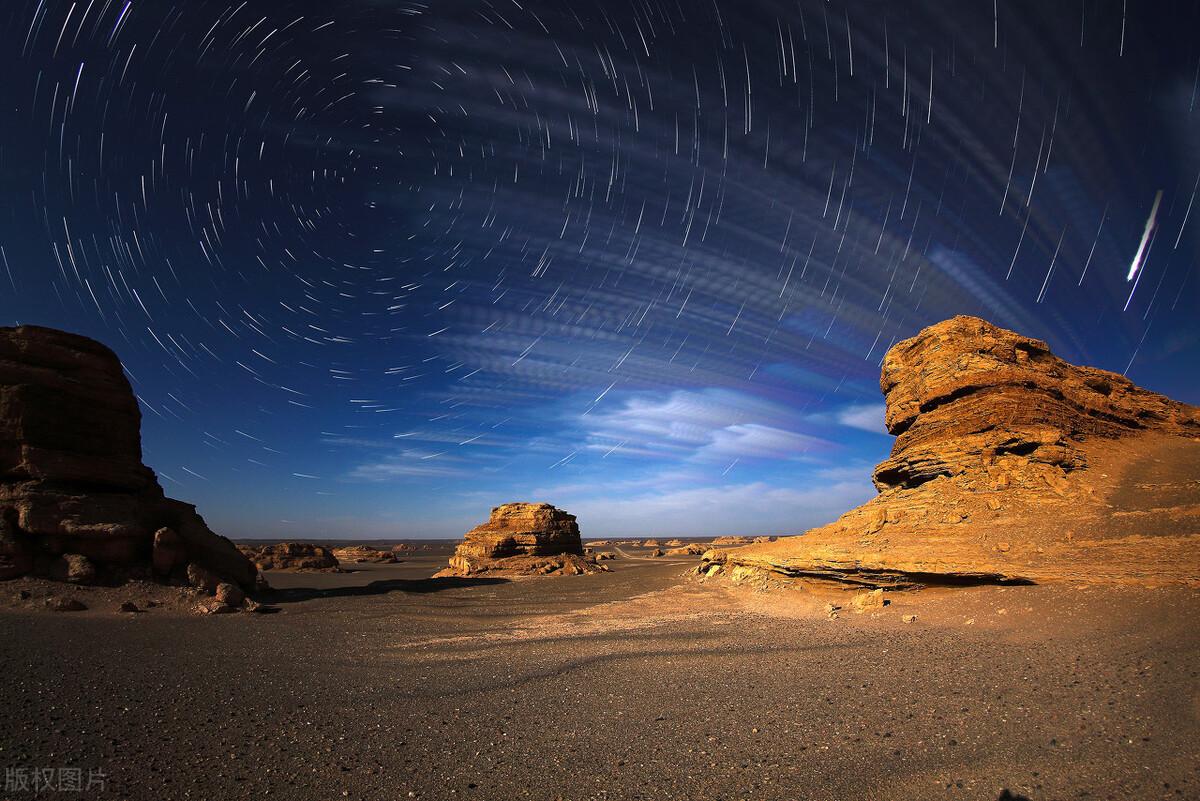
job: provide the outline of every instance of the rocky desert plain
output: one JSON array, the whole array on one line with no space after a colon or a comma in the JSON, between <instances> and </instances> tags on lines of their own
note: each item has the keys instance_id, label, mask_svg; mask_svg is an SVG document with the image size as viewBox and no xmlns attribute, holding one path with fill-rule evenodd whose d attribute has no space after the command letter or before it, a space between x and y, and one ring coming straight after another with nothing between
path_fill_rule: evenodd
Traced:
<instances>
[{"instance_id":1,"label":"rocky desert plain","mask_svg":"<svg viewBox=\"0 0 1200 801\"><path fill-rule=\"evenodd\" d=\"M3 798L252 799L865 799L1198 799L1200 784L1200 410L1135 386L1120 375L1065 363L1040 342L974 318L956 316L890 348L880 378L894 449L873 473L879 496L824 526L791 537L755 530L754 509L746 509L745 531L713 540L664 537L649 519L645 538L611 538L544 498L499 504L460 541L233 542L210 530L193 506L168 498L141 456L139 408L115 354L92 340L40 327L0 328L0 761L7 771Z\"/></svg>"}]
</instances>

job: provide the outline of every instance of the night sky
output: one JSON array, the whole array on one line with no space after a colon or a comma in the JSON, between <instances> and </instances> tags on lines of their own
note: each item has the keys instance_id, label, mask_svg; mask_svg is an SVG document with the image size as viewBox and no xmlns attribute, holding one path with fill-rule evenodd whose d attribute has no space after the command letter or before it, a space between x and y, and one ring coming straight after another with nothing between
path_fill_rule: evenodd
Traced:
<instances>
[{"instance_id":1,"label":"night sky","mask_svg":"<svg viewBox=\"0 0 1200 801\"><path fill-rule=\"evenodd\" d=\"M144 453L170 495L196 503L215 529L235 537L456 537L501 501L546 500L578 515L584 536L800 532L871 496L870 469L889 450L877 377L890 344L954 313L974 314L1047 341L1060 357L1124 373L1143 386L1200 404L1200 208L1200 3L1132 0L882 2L705 0L561 0L419 3L370 0L5 0L0 10L0 324L49 324L98 338L120 354L144 410Z\"/></svg>"}]
</instances>

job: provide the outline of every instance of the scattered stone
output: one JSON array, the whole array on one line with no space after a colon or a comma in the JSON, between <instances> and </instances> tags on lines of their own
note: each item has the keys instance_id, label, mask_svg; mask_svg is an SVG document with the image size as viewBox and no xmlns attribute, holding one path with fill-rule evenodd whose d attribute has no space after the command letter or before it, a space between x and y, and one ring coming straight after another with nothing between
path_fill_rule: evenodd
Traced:
<instances>
[{"instance_id":1,"label":"scattered stone","mask_svg":"<svg viewBox=\"0 0 1200 801\"><path fill-rule=\"evenodd\" d=\"M207 593L212 594L216 592L218 585L222 583L219 577L215 574L198 564L192 563L187 566L186 573L189 585Z\"/></svg>"},{"instance_id":2,"label":"scattered stone","mask_svg":"<svg viewBox=\"0 0 1200 801\"><path fill-rule=\"evenodd\" d=\"M82 602L77 599L73 598L51 597L46 600L46 606L50 611L61 612L66 612L85 611L88 607Z\"/></svg>"},{"instance_id":3,"label":"scattered stone","mask_svg":"<svg viewBox=\"0 0 1200 801\"><path fill-rule=\"evenodd\" d=\"M199 601L193 608L194 613L200 615L214 615L234 613L238 611L236 607L222 602L215 598L206 598Z\"/></svg>"},{"instance_id":4,"label":"scattered stone","mask_svg":"<svg viewBox=\"0 0 1200 801\"><path fill-rule=\"evenodd\" d=\"M665 552L659 548L657 548L648 554L649 557L653 557L655 558L664 556Z\"/></svg>"},{"instance_id":5,"label":"scattered stone","mask_svg":"<svg viewBox=\"0 0 1200 801\"><path fill-rule=\"evenodd\" d=\"M853 610L858 613L862 613L871 610L883 608L890 602L884 598L882 588L872 590L855 595L850 601L850 605Z\"/></svg>"},{"instance_id":6,"label":"scattered stone","mask_svg":"<svg viewBox=\"0 0 1200 801\"><path fill-rule=\"evenodd\" d=\"M916 619L916 614L908 614L902 616L902 621L907 624L915 623Z\"/></svg>"},{"instance_id":7,"label":"scattered stone","mask_svg":"<svg viewBox=\"0 0 1200 801\"><path fill-rule=\"evenodd\" d=\"M137 605L130 601L125 601L120 604L117 611L124 613L137 613L141 611Z\"/></svg>"},{"instance_id":8,"label":"scattered stone","mask_svg":"<svg viewBox=\"0 0 1200 801\"><path fill-rule=\"evenodd\" d=\"M245 593L241 589L234 585L226 582L221 582L215 589L214 595L215 599L230 606L235 607L241 606L246 599Z\"/></svg>"}]
</instances>

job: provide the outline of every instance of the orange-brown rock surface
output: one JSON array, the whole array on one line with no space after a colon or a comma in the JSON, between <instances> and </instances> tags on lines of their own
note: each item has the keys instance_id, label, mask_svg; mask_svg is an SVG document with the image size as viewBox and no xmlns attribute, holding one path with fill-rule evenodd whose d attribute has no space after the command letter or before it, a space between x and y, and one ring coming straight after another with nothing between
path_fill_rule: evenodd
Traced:
<instances>
[{"instance_id":1,"label":"orange-brown rock surface","mask_svg":"<svg viewBox=\"0 0 1200 801\"><path fill-rule=\"evenodd\" d=\"M0 579L30 574L80 583L117 581L131 577L154 577L184 581L195 569L245 590L254 590L259 573L229 540L210 531L193 506L166 497L153 471L142 463L139 407L115 353L91 339L43 327L0 328Z\"/></svg>"},{"instance_id":2,"label":"orange-brown rock surface","mask_svg":"<svg viewBox=\"0 0 1200 801\"><path fill-rule=\"evenodd\" d=\"M713 539L712 545L722 546L725 545L737 545L748 544L753 541L750 537L736 535L732 536L719 536Z\"/></svg>"},{"instance_id":3,"label":"orange-brown rock surface","mask_svg":"<svg viewBox=\"0 0 1200 801\"><path fill-rule=\"evenodd\" d=\"M702 575L820 577L876 586L983 581L1129 581L1149 584L1200 583L1200 410L1138 387L1119 374L1070 364L1052 355L1046 344L970 317L956 317L925 329L888 350L881 375L888 430L897 436L890 456L873 473L880 495L832 523L800 535L707 555L698 570Z\"/></svg>"},{"instance_id":4,"label":"orange-brown rock surface","mask_svg":"<svg viewBox=\"0 0 1200 801\"><path fill-rule=\"evenodd\" d=\"M671 548L665 552L665 556L683 556L702 555L708 551L709 546L699 543L690 543L680 547Z\"/></svg>"},{"instance_id":5,"label":"orange-brown rock surface","mask_svg":"<svg viewBox=\"0 0 1200 801\"><path fill-rule=\"evenodd\" d=\"M239 546L243 553L256 564L260 570L307 572L324 571L333 572L339 570L339 561L331 549L310 543L290 542L283 542L275 544L257 547Z\"/></svg>"},{"instance_id":6,"label":"orange-brown rock surface","mask_svg":"<svg viewBox=\"0 0 1200 801\"><path fill-rule=\"evenodd\" d=\"M332 548L332 554L339 563L367 562L374 563L394 563L400 561L395 552L391 551L385 551L370 546L357 545L336 548Z\"/></svg>"},{"instance_id":7,"label":"orange-brown rock surface","mask_svg":"<svg viewBox=\"0 0 1200 801\"><path fill-rule=\"evenodd\" d=\"M438 576L469 576L486 574L505 575L524 575L577 574L599 572L607 569L584 556L576 517L547 503L527 503L519 502L500 505L492 509L489 521L469 531L449 561L449 567L439 572Z\"/></svg>"}]
</instances>

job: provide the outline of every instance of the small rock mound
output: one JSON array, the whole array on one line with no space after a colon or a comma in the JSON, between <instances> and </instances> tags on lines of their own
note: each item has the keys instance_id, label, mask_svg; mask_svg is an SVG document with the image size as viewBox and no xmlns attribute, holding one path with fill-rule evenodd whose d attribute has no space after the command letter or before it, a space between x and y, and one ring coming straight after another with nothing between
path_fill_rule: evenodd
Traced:
<instances>
[{"instance_id":1,"label":"small rock mound","mask_svg":"<svg viewBox=\"0 0 1200 801\"><path fill-rule=\"evenodd\" d=\"M336 572L339 568L339 561L332 550L312 543L284 542L260 547L239 546L243 553L255 563L260 570L270 570L300 572Z\"/></svg>"},{"instance_id":2,"label":"small rock mound","mask_svg":"<svg viewBox=\"0 0 1200 801\"><path fill-rule=\"evenodd\" d=\"M469 531L449 561L449 567L439 572L436 576L515 575L572 575L606 571L606 567L585 558L575 516L546 503L521 503L504 504L493 508L488 522Z\"/></svg>"},{"instance_id":3,"label":"small rock mound","mask_svg":"<svg viewBox=\"0 0 1200 801\"><path fill-rule=\"evenodd\" d=\"M890 457L873 472L879 496L832 523L795 537L707 554L697 571L703 576L760 573L777 576L827 578L870 586L1064 580L1134 582L1143 584L1200 583L1200 410L1136 386L1119 374L1069 364L1051 354L1046 344L970 317L956 317L928 328L889 349L881 375L888 430L897 436Z\"/></svg>"},{"instance_id":4,"label":"small rock mound","mask_svg":"<svg viewBox=\"0 0 1200 801\"><path fill-rule=\"evenodd\" d=\"M680 547L676 547L666 551L665 556L683 556L702 555L709 550L709 546L698 543L691 543Z\"/></svg>"},{"instance_id":5,"label":"small rock mound","mask_svg":"<svg viewBox=\"0 0 1200 801\"><path fill-rule=\"evenodd\" d=\"M332 554L339 563L354 563L358 562L375 563L395 563L400 561L395 551L385 551L368 546L357 545L332 549Z\"/></svg>"}]
</instances>

